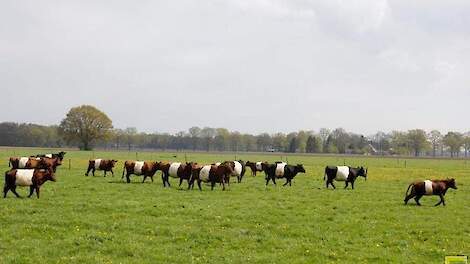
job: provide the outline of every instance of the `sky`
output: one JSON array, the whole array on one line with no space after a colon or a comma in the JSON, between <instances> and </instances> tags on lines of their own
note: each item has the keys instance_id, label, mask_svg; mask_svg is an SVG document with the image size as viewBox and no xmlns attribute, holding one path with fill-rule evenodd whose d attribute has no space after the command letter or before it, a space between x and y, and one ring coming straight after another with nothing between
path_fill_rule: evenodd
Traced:
<instances>
[{"instance_id":1,"label":"sky","mask_svg":"<svg viewBox=\"0 0 470 264\"><path fill-rule=\"evenodd\" d=\"M470 1L440 0L412 1L362 0L196 0L120 1L86 0L78 1L56 0L1 0L0 8L0 121L58 124L71 107L86 104L94 105L107 114L117 128L136 127L139 131L173 133L194 126L222 127L245 133L269 133L341 127L356 133L372 134L378 131L406 130L415 128L447 130L470 131L470 123L466 118L470 111Z\"/></svg>"}]
</instances>

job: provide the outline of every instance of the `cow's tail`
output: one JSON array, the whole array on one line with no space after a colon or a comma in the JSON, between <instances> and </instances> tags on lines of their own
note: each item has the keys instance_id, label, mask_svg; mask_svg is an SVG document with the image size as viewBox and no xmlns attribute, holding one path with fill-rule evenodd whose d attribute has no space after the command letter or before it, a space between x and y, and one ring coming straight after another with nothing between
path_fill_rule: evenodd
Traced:
<instances>
[{"instance_id":1,"label":"cow's tail","mask_svg":"<svg viewBox=\"0 0 470 264\"><path fill-rule=\"evenodd\" d=\"M412 190L414 188L414 184L412 183L408 186L407 190L405 194L405 199L408 195L411 188Z\"/></svg>"}]
</instances>

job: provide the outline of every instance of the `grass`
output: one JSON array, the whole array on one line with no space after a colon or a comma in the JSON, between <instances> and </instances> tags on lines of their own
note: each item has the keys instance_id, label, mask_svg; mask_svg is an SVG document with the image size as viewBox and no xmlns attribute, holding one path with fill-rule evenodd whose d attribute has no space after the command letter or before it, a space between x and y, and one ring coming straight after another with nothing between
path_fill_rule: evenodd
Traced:
<instances>
[{"instance_id":1,"label":"grass","mask_svg":"<svg viewBox=\"0 0 470 264\"><path fill-rule=\"evenodd\" d=\"M10 192L7 198L0 200L0 263L268 263L443 263L445 255L470 254L469 167L464 160L432 160L361 157L328 157L288 156L289 163L304 163L307 173L296 176L292 187L282 187L283 180L265 189L263 174L252 178L249 171L242 184L232 183L228 191L223 192L220 188L210 192L210 186L203 186L203 191L188 191L178 188L176 180L170 179L173 187L164 189L158 172L154 183L140 183L142 178L133 176L131 185L121 182L122 161L136 158L136 153L120 152L87 152L71 151L66 156L66 162L58 171L58 182L47 182L41 189L41 199L18 199ZM415 206L412 200L408 206L403 205L404 191L413 179L456 177L459 189L449 191L446 197L447 207L433 207L439 197L423 197L423 207ZM366 165L369 169L369 180L358 179L355 190L343 190L340 182L335 191L325 189L323 181L323 167L328 164ZM97 172L96 177L84 177L87 160L94 157L119 159L115 177L102 178L102 172ZM188 153L186 159L204 163L234 159L234 154L216 154ZM139 159L185 161L184 153L138 153ZM46 152L38 149L0 149L0 159L6 161L9 156L27 155ZM280 156L244 155L238 153L237 158L255 161L266 160L271 161L280 160ZM25 197L29 188L19 188L19 193ZM1 162L0 169L8 170L6 162ZM72 163L69 171L68 164L70 158Z\"/></svg>"}]
</instances>

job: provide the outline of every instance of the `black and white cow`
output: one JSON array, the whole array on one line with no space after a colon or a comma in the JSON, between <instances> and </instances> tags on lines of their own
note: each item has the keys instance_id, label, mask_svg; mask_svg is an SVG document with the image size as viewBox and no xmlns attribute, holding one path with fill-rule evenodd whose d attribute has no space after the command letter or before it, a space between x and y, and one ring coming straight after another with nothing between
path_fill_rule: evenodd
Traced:
<instances>
[{"instance_id":1,"label":"black and white cow","mask_svg":"<svg viewBox=\"0 0 470 264\"><path fill-rule=\"evenodd\" d=\"M326 189L331 184L334 189L336 189L335 185L333 184L333 180L340 181L345 181L345 190L348 186L350 182L353 190L354 188L354 183L357 177L361 176L367 179L367 170L362 167L355 168L347 166L327 166L325 169L324 181L326 178Z\"/></svg>"},{"instance_id":2,"label":"black and white cow","mask_svg":"<svg viewBox=\"0 0 470 264\"><path fill-rule=\"evenodd\" d=\"M292 165L288 165L287 163L281 162L280 163L272 164L262 163L263 169L266 175L266 187L271 179L274 184L276 184L276 178L286 178L286 183L282 186L286 186L288 183L290 187L291 186L291 182L294 177L299 173L305 173L305 170L302 164Z\"/></svg>"}]
</instances>

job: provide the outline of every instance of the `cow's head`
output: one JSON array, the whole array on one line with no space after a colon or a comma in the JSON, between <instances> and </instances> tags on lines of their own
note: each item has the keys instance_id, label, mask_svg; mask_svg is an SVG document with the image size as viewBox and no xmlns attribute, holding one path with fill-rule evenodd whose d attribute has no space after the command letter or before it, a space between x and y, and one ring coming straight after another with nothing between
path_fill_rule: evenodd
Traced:
<instances>
[{"instance_id":1,"label":"cow's head","mask_svg":"<svg viewBox=\"0 0 470 264\"><path fill-rule=\"evenodd\" d=\"M368 169L361 166L358 171L357 176L361 176L365 178L366 181L367 179L367 175Z\"/></svg>"},{"instance_id":2,"label":"cow's head","mask_svg":"<svg viewBox=\"0 0 470 264\"><path fill-rule=\"evenodd\" d=\"M454 178L450 178L452 179L447 179L447 185L448 187L453 189L457 189L456 183Z\"/></svg>"},{"instance_id":3,"label":"cow's head","mask_svg":"<svg viewBox=\"0 0 470 264\"><path fill-rule=\"evenodd\" d=\"M62 152L60 152L57 154L61 161L62 161L66 153L67 152L60 151Z\"/></svg>"},{"instance_id":4,"label":"cow's head","mask_svg":"<svg viewBox=\"0 0 470 264\"><path fill-rule=\"evenodd\" d=\"M306 172L302 164L297 164L295 167L295 169L298 171L296 172L304 173Z\"/></svg>"},{"instance_id":5,"label":"cow's head","mask_svg":"<svg viewBox=\"0 0 470 264\"><path fill-rule=\"evenodd\" d=\"M118 161L119 160L113 160L115 159L111 160L111 164L113 168L115 165Z\"/></svg>"}]
</instances>

